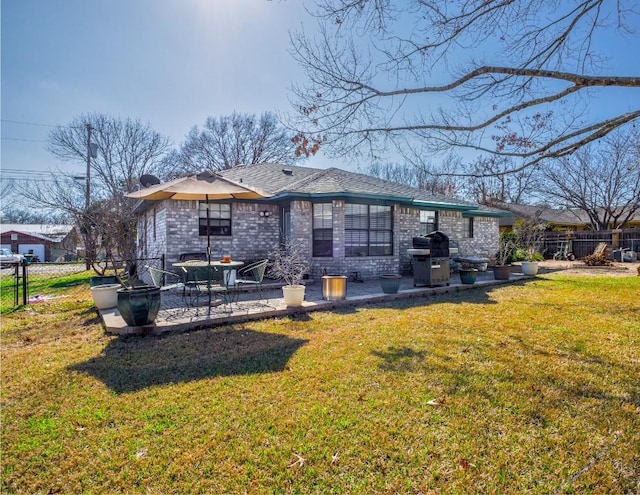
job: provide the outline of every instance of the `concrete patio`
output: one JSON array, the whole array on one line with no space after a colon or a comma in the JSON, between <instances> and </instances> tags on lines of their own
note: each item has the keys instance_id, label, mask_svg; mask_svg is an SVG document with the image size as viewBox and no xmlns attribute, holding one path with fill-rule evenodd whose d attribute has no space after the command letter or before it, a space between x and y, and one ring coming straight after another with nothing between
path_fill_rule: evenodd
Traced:
<instances>
[{"instance_id":1,"label":"concrete patio","mask_svg":"<svg viewBox=\"0 0 640 495\"><path fill-rule=\"evenodd\" d=\"M469 290L479 290L491 286L508 283L526 278L520 273L512 273L509 281L494 280L493 271L479 272L476 283L472 285L462 284L457 274L452 274L449 286L413 287L413 277L407 276L402 278L399 291L394 294L386 294L382 292L379 280L373 279L362 282L347 282L346 298L342 300L328 301L323 299L321 280L310 281L307 285L303 306L293 308L285 306L281 288L282 284L265 281L262 291L263 298L259 299L257 291L253 290L240 293L238 301L225 305L212 306L209 312L207 306L192 307L185 304L180 292L163 292L161 307L154 324L142 327L129 327L122 318L117 309L104 310L100 312L107 332L118 335L141 334L159 334L167 332L182 332L202 328L207 328L267 318L281 317L316 311L325 311L339 308L405 299L430 297L434 295Z\"/></svg>"}]
</instances>

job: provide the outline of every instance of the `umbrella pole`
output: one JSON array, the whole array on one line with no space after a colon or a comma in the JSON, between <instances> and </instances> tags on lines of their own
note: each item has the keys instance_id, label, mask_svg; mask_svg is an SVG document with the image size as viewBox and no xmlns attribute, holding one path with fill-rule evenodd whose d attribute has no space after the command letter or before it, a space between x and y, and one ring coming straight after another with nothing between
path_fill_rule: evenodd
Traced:
<instances>
[{"instance_id":1,"label":"umbrella pole","mask_svg":"<svg viewBox=\"0 0 640 495\"><path fill-rule=\"evenodd\" d=\"M210 230L210 219L209 200L209 196L210 195L206 194L206 207L207 229L207 259L208 263L207 272L207 278L208 300L208 314L210 314L211 308L211 253Z\"/></svg>"}]
</instances>

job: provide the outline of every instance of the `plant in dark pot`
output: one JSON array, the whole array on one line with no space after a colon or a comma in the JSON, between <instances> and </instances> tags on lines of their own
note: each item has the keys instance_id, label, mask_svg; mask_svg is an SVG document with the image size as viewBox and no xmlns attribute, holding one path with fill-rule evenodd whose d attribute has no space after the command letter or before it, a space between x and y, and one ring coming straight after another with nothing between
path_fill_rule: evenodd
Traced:
<instances>
[{"instance_id":1,"label":"plant in dark pot","mask_svg":"<svg viewBox=\"0 0 640 495\"><path fill-rule=\"evenodd\" d=\"M92 206L96 213L92 219L92 230L95 235L99 235L101 240L100 251L96 256L93 266L97 273L103 275L107 269L112 270L121 286L116 292L116 306L124 321L130 326L144 326L153 323L158 313L160 306L160 289L152 285L147 285L138 278L136 258L136 240L135 216L132 212L132 206L135 201L119 197L97 203Z\"/></svg>"},{"instance_id":2,"label":"plant in dark pot","mask_svg":"<svg viewBox=\"0 0 640 495\"><path fill-rule=\"evenodd\" d=\"M382 290L386 294L393 294L398 292L400 285L401 279L401 275L397 274L386 273L380 275L380 281Z\"/></svg>"},{"instance_id":3,"label":"plant in dark pot","mask_svg":"<svg viewBox=\"0 0 640 495\"><path fill-rule=\"evenodd\" d=\"M160 288L153 286L132 286L122 288L117 290L117 306L121 316L129 326L143 326L148 325L154 322L160 308Z\"/></svg>"},{"instance_id":4,"label":"plant in dark pot","mask_svg":"<svg viewBox=\"0 0 640 495\"><path fill-rule=\"evenodd\" d=\"M502 233L499 238L498 250L495 257L496 261L494 268L493 266L494 278L497 280L509 280L511 269L511 258L516 246L512 233Z\"/></svg>"},{"instance_id":5,"label":"plant in dark pot","mask_svg":"<svg viewBox=\"0 0 640 495\"><path fill-rule=\"evenodd\" d=\"M464 284L475 284L477 279L478 269L474 268L473 264L467 263L462 263L458 271L461 283Z\"/></svg>"}]
</instances>

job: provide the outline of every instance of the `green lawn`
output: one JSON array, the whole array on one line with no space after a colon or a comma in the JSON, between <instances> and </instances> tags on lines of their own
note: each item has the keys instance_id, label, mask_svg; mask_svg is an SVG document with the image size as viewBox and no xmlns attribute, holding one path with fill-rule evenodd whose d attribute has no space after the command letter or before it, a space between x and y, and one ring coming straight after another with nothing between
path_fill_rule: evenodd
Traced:
<instances>
[{"instance_id":1,"label":"green lawn","mask_svg":"<svg viewBox=\"0 0 640 495\"><path fill-rule=\"evenodd\" d=\"M40 304L2 317L2 493L351 493L542 493L640 493L640 278L570 277L557 274L486 291L479 289L424 300L330 312L160 337L117 338L105 335L90 302Z\"/></svg>"}]
</instances>

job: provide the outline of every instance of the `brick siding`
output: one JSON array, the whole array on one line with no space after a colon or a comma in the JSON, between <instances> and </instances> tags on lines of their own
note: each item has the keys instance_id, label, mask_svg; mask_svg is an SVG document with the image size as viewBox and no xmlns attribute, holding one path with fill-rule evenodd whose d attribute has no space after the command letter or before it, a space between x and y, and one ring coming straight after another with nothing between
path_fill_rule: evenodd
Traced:
<instances>
[{"instance_id":1,"label":"brick siding","mask_svg":"<svg viewBox=\"0 0 640 495\"><path fill-rule=\"evenodd\" d=\"M312 258L311 276L318 279L324 270L330 274L351 274L356 271L363 278L373 278L382 273L409 273L411 269L411 256L406 253L412 246L412 238L419 233L419 208L393 206L394 231L392 256L344 257L344 200L333 200L333 257L311 257L313 232L312 203L308 201L291 201L290 206L292 239ZM144 233L139 231L138 237L142 255L153 257L164 254L168 266L177 261L181 252L206 252L207 238L199 235L198 218L198 201L174 201L168 200L158 204L140 217L138 227L144 229ZM231 206L232 236L211 236L212 259L220 259L224 253L230 253L234 258L249 262L265 258L276 248L280 239L280 207L276 205L234 202ZM498 236L498 219L489 217L474 217L474 238L465 237L464 222L461 212L451 211L439 211L439 229L458 242L464 255L491 256L497 250ZM261 216L259 212L268 212L268 216ZM153 226L155 216L155 235Z\"/></svg>"}]
</instances>

